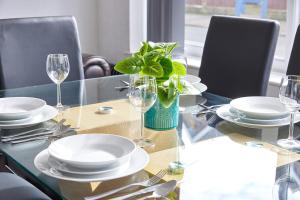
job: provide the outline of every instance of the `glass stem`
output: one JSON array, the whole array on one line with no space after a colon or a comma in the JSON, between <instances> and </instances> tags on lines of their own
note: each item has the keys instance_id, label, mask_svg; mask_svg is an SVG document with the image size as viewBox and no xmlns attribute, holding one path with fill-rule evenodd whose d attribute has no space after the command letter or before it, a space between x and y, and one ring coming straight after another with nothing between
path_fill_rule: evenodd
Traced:
<instances>
[{"instance_id":1,"label":"glass stem","mask_svg":"<svg viewBox=\"0 0 300 200\"><path fill-rule=\"evenodd\" d=\"M294 120L295 112L291 112L290 116L290 120L289 133L288 139L291 140L295 139L294 138L293 136L294 126Z\"/></svg>"},{"instance_id":2,"label":"glass stem","mask_svg":"<svg viewBox=\"0 0 300 200\"><path fill-rule=\"evenodd\" d=\"M143 138L143 134L144 120L144 114L145 113L141 112L141 130L140 135L141 133L140 138L142 139Z\"/></svg>"},{"instance_id":3,"label":"glass stem","mask_svg":"<svg viewBox=\"0 0 300 200\"><path fill-rule=\"evenodd\" d=\"M62 107L61 98L61 90L60 83L58 83L57 86L57 107Z\"/></svg>"},{"instance_id":4,"label":"glass stem","mask_svg":"<svg viewBox=\"0 0 300 200\"><path fill-rule=\"evenodd\" d=\"M176 159L177 163L180 163L180 141L178 140L180 140L178 131L176 129L176 138L177 142L176 140L177 145L176 143L177 153L177 161Z\"/></svg>"}]
</instances>

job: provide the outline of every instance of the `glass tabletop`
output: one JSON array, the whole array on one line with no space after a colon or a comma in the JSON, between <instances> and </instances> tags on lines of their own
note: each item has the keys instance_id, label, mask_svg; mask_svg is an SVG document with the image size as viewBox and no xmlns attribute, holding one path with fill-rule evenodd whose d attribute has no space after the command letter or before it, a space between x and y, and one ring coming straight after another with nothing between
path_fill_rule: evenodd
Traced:
<instances>
[{"instance_id":1,"label":"glass tabletop","mask_svg":"<svg viewBox=\"0 0 300 200\"><path fill-rule=\"evenodd\" d=\"M0 148L6 157L7 165L14 170L29 179L42 190L55 199L82 199L86 196L97 194L124 185L147 178L162 169L168 169L171 163L181 162L183 170L171 171L163 177L163 181L174 180L178 181L176 192L172 197L179 199L273 199L275 181L286 174L292 174L299 186L300 182L300 155L296 153L288 153L276 146L276 141L280 138L286 138L288 134L288 127L257 129L243 127L224 121L212 113L195 115L202 108L196 104L214 105L230 103L230 99L205 92L201 95L195 96L181 96L180 101L180 106L184 111L180 113L178 128L166 131L156 131L144 128L146 136L154 141L156 146L146 149L151 159L145 169L133 175L111 181L84 183L60 180L46 176L36 169L33 162L37 154L48 147L51 141L42 140L13 145L1 143ZM137 137L139 133L140 115L127 100L127 90L119 90L114 87L124 86L121 80L128 81L128 76L115 76L62 83L62 103L71 106L71 108L59 114L54 120L65 119L67 124L74 128L77 134L100 133L116 134L133 139ZM56 88L54 84L45 85L0 91L0 97L25 96L36 97L46 100L49 105L56 105ZM296 187L292 192L282 187L279 193L287 199L294 199ZM109 106L113 108L113 112L109 114L102 114L97 112L98 106ZM18 130L1 130L2 134L11 133ZM295 126L295 137L299 136L299 127ZM24 129L29 130L52 122ZM136 190L136 187L121 194L128 193Z\"/></svg>"}]
</instances>

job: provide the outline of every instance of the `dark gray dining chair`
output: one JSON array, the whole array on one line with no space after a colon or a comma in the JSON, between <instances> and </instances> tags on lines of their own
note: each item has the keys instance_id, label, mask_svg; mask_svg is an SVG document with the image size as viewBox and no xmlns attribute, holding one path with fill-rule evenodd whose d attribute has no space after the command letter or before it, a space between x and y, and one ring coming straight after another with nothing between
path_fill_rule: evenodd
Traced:
<instances>
[{"instance_id":1,"label":"dark gray dining chair","mask_svg":"<svg viewBox=\"0 0 300 200\"><path fill-rule=\"evenodd\" d=\"M63 53L68 55L71 69L66 81L82 79L84 78L81 53L78 33L75 18L71 16L65 16L61 17L40 17L30 18L8 19L0 19L0 89L6 89L52 83L46 72L46 59L48 54L55 53Z\"/></svg>"},{"instance_id":2,"label":"dark gray dining chair","mask_svg":"<svg viewBox=\"0 0 300 200\"><path fill-rule=\"evenodd\" d=\"M291 53L289 60L286 74L289 75L300 75L300 25L299 25L296 32L294 41Z\"/></svg>"},{"instance_id":3,"label":"dark gray dining chair","mask_svg":"<svg viewBox=\"0 0 300 200\"><path fill-rule=\"evenodd\" d=\"M50 200L50 198L35 187L25 180L18 176L14 174L4 172L0 172L0 199L3 200Z\"/></svg>"},{"instance_id":4,"label":"dark gray dining chair","mask_svg":"<svg viewBox=\"0 0 300 200\"><path fill-rule=\"evenodd\" d=\"M199 74L202 82L208 86L208 91L220 95L231 98L235 98L245 96L261 96L266 95L266 91L270 74L273 59L279 31L279 25L276 21L223 16L213 16L210 22L205 42Z\"/></svg>"}]
</instances>

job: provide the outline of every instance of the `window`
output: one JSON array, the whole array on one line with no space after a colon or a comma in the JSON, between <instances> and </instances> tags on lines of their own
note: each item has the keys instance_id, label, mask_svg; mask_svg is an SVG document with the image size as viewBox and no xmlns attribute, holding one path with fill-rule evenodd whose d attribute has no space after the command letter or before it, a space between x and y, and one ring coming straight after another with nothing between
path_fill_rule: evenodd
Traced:
<instances>
[{"instance_id":1,"label":"window","mask_svg":"<svg viewBox=\"0 0 300 200\"><path fill-rule=\"evenodd\" d=\"M260 18L273 19L280 22L280 31L275 54L275 58L273 64L273 70L283 72L286 68L287 63L286 62L289 54L290 48L289 44L292 44L295 31L299 21L290 23L296 18L299 19L299 2L296 0L186 0L185 17L185 41L184 50L186 55L191 58L196 58L200 59L202 52L209 23L211 16L216 14L225 15L243 16L245 17Z\"/></svg>"}]
</instances>

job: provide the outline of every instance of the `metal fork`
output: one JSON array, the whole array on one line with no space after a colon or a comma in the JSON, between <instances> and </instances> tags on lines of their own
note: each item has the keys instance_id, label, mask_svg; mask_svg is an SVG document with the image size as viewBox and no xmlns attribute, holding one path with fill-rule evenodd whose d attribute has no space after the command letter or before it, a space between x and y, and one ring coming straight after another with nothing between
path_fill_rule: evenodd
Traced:
<instances>
[{"instance_id":1,"label":"metal fork","mask_svg":"<svg viewBox=\"0 0 300 200\"><path fill-rule=\"evenodd\" d=\"M221 104L209 106L207 106L203 104L197 104L201 107L205 109L203 110L202 110L197 113L196 114L197 118L198 117L203 114L212 113L216 113L216 110L226 104Z\"/></svg>"},{"instance_id":2,"label":"metal fork","mask_svg":"<svg viewBox=\"0 0 300 200\"><path fill-rule=\"evenodd\" d=\"M52 136L59 135L60 135L66 132L73 131L72 127L71 129L70 126L71 125L67 125L62 128L57 128L57 130L51 131L47 131L39 132L27 135L16 136L12 138L5 138L1 139L1 142L10 142L19 140L23 139L27 139L31 138L32 139L38 137L45 136L49 136L54 135Z\"/></svg>"},{"instance_id":3,"label":"metal fork","mask_svg":"<svg viewBox=\"0 0 300 200\"><path fill-rule=\"evenodd\" d=\"M27 131L22 132L12 135L5 136L1 136L1 139L11 139L15 137L23 136L24 135L28 135L32 133L40 131L41 132L50 132L50 131L54 132L61 127L66 120L64 119L61 120L57 123L49 127L43 127Z\"/></svg>"},{"instance_id":4,"label":"metal fork","mask_svg":"<svg viewBox=\"0 0 300 200\"><path fill-rule=\"evenodd\" d=\"M141 182L135 183L130 184L116 189L105 192L101 194L87 197L83 198L86 200L95 200L111 195L123 190L124 190L133 186L139 186L148 187L154 185L159 182L162 178L167 172L167 170L160 170L157 174L152 177L151 178Z\"/></svg>"},{"instance_id":5,"label":"metal fork","mask_svg":"<svg viewBox=\"0 0 300 200\"><path fill-rule=\"evenodd\" d=\"M129 82L123 80L119 80L126 85L129 85Z\"/></svg>"},{"instance_id":6,"label":"metal fork","mask_svg":"<svg viewBox=\"0 0 300 200\"><path fill-rule=\"evenodd\" d=\"M13 144L18 144L26 142L34 141L39 140L58 139L64 137L74 134L75 133L70 134L75 130L73 130L69 128L66 129L62 131L57 134L52 134L48 135L50 134L36 136L28 138L21 139L17 139L9 141L5 141L10 143Z\"/></svg>"}]
</instances>

